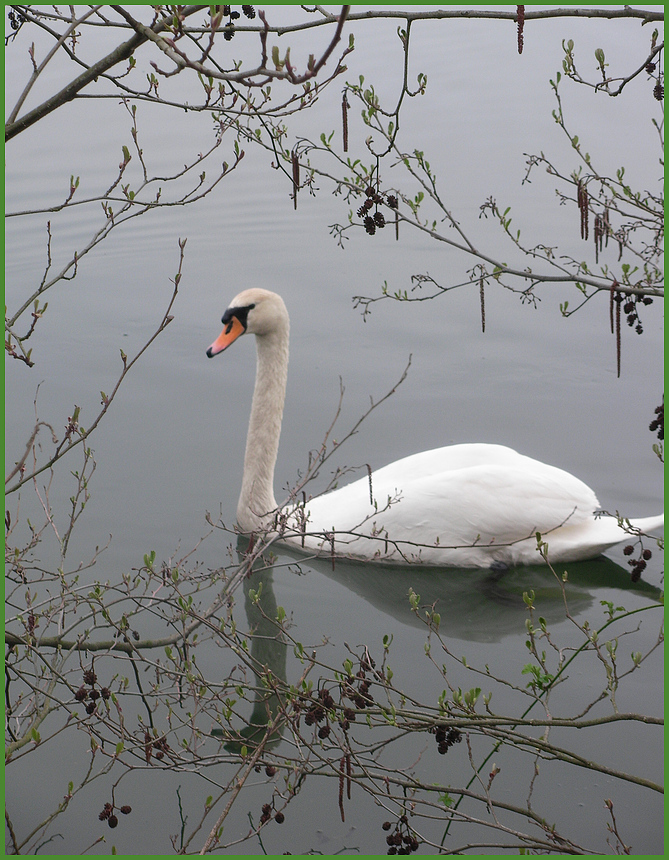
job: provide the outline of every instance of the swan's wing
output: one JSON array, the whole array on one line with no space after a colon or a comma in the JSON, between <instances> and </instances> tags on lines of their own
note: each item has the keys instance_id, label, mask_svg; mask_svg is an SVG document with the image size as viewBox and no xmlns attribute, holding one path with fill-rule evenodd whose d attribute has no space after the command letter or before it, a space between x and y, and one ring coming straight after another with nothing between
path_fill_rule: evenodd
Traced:
<instances>
[{"instance_id":1,"label":"swan's wing","mask_svg":"<svg viewBox=\"0 0 669 860\"><path fill-rule=\"evenodd\" d=\"M382 555L387 555L390 546L414 555L423 547L422 557L427 558L426 547L440 547L432 563L439 563L437 555L446 563L471 564L489 563L491 557L512 561L516 559L512 550L504 554L501 549L529 539L533 541L537 530L548 538L561 527L582 528L600 505L593 491L573 475L497 446L453 446L461 450L449 458L447 448L432 452L432 467L443 450L441 462L449 467L442 471L425 474L420 454L395 463L374 473L372 482L374 505L370 504L369 481L364 479L308 503L308 532L331 531L336 528L337 538L354 555L374 557L374 543ZM494 449L487 462L481 464L483 448ZM354 535L367 534L368 540L356 541ZM444 549L448 547L459 549L449 554ZM478 465L462 465L476 460Z\"/></svg>"},{"instance_id":2,"label":"swan's wing","mask_svg":"<svg viewBox=\"0 0 669 860\"><path fill-rule=\"evenodd\" d=\"M498 465L514 466L535 464L540 467L542 464L529 458L506 446L483 443L467 443L447 446L415 453L374 471L373 476L383 483L402 482L419 479L475 466Z\"/></svg>"},{"instance_id":3,"label":"swan's wing","mask_svg":"<svg viewBox=\"0 0 669 860\"><path fill-rule=\"evenodd\" d=\"M419 530L426 539L431 531L435 534L432 540L451 545L478 543L508 544L533 537L538 532L546 536L561 527L579 525L592 519L592 515L599 505L593 491L572 475L540 464L532 469L487 464L483 466L475 466L448 473L444 480L432 480L426 477L407 485L405 510L400 504L389 509L388 526L408 520L412 531L415 523L421 523Z\"/></svg>"}]
</instances>

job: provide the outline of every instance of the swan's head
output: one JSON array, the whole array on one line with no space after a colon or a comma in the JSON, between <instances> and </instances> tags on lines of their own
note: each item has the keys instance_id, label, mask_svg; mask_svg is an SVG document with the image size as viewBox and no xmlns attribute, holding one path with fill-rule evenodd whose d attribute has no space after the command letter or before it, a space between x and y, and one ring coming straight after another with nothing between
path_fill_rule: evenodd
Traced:
<instances>
[{"instance_id":1,"label":"swan's head","mask_svg":"<svg viewBox=\"0 0 669 860\"><path fill-rule=\"evenodd\" d=\"M252 288L239 293L232 301L222 317L223 330L218 338L208 349L206 355L211 358L226 349L242 334L249 333L261 337L288 330L288 315L284 302L278 294L259 288Z\"/></svg>"}]
</instances>

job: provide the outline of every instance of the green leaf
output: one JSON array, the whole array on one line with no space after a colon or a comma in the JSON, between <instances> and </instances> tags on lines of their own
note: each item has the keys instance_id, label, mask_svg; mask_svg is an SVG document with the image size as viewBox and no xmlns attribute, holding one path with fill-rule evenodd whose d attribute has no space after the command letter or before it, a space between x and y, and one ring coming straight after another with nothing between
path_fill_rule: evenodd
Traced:
<instances>
[{"instance_id":1,"label":"green leaf","mask_svg":"<svg viewBox=\"0 0 669 860\"><path fill-rule=\"evenodd\" d=\"M528 592L523 592L523 599L526 605L529 607L533 606L534 601L535 597L535 593L533 589Z\"/></svg>"},{"instance_id":2,"label":"green leaf","mask_svg":"<svg viewBox=\"0 0 669 860\"><path fill-rule=\"evenodd\" d=\"M438 796L439 800L445 807L450 808L453 804L453 798L446 792Z\"/></svg>"}]
</instances>

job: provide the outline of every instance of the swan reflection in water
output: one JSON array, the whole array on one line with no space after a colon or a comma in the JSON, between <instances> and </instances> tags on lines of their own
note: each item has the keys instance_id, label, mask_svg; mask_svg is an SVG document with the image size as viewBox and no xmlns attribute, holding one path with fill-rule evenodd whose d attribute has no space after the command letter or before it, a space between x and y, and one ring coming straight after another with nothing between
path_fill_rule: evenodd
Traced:
<instances>
[{"instance_id":1,"label":"swan reflection in water","mask_svg":"<svg viewBox=\"0 0 669 860\"><path fill-rule=\"evenodd\" d=\"M299 566L310 567L341 585L386 615L404 624L424 627L423 620L412 611L409 600L410 589L420 596L420 606L432 606L441 616L440 633L449 638L480 642L500 642L504 636L525 632L525 620L529 614L522 594L534 591L536 611L552 625L565 619L565 595L572 615L584 612L600 599L602 588L633 592L655 600L660 599L661 589L642 580L632 583L629 572L605 555L589 561L564 563L556 567L557 574L568 573L564 586L546 564L526 565L500 570L382 566L335 559L312 558ZM281 546L280 554L302 560L301 554Z\"/></svg>"},{"instance_id":2,"label":"swan reflection in water","mask_svg":"<svg viewBox=\"0 0 669 860\"><path fill-rule=\"evenodd\" d=\"M265 740L267 728L279 713L280 700L263 682L263 672L266 668L281 684L287 680L287 643L278 631L273 565L283 565L281 576L310 575L309 568L346 588L354 599L360 598L383 614L405 625L424 628L424 614L412 612L409 601L409 589L420 595L420 607L433 607L441 615L440 632L445 638L482 643L500 643L504 637L516 634L524 635L528 610L523 597L523 592L533 592L536 610L551 626L565 620L565 595L572 617L582 614L602 598L602 589L629 592L654 600L660 600L661 589L644 581L632 582L628 570L605 556L586 562L574 562L557 567L558 573L568 572L564 586L546 565L529 565L498 571L449 568L394 567L346 561L312 558L305 561L302 553L291 553L281 546L279 555L269 560L259 557L254 564L254 571L244 582L244 604L251 645L250 651L256 680L255 700L248 724L231 739L231 731L213 728L212 735L227 738L225 750L238 753L243 745L250 749L262 741L266 750L275 747L281 739L281 729ZM241 561L250 544L247 538L239 535L237 549ZM344 636L350 635L337 617L336 626ZM624 601L622 594L615 601Z\"/></svg>"},{"instance_id":3,"label":"swan reflection in water","mask_svg":"<svg viewBox=\"0 0 669 860\"><path fill-rule=\"evenodd\" d=\"M277 604L274 591L272 566L265 559L260 558L255 562L252 575L244 579L243 586L245 612L251 644L250 653L256 683L253 709L247 725L237 733L219 728L212 728L212 736L228 738L224 746L226 751L239 754L243 745L251 749L262 742L266 750L276 746L281 739L281 729L266 738L267 728L279 713L280 703L276 694L264 683L265 670L281 683L286 684L287 644L277 627ZM244 556L239 553L240 562ZM253 590L255 599L250 595Z\"/></svg>"}]
</instances>

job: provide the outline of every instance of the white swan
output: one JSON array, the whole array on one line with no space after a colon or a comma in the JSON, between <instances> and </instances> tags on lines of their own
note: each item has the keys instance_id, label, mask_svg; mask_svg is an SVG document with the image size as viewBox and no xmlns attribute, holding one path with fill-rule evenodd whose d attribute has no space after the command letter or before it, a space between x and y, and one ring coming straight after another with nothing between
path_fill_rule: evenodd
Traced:
<instances>
[{"instance_id":1,"label":"white swan","mask_svg":"<svg viewBox=\"0 0 669 860\"><path fill-rule=\"evenodd\" d=\"M551 562L589 559L629 537L614 517L594 516L599 504L594 492L572 474L522 455L509 448L490 444L460 444L414 454L373 472L372 484L374 503L370 502L370 483L367 477L307 502L304 511L297 509L288 518L289 528L282 527L281 539L308 552L333 553L353 559L465 567L482 567L537 563L537 531L548 544ZM250 533L274 527L278 506L273 493L273 478L278 449L287 375L289 340L289 316L280 295L261 289L248 289L235 297L223 316L224 331L206 352L209 358L223 351L243 333L255 334L257 349L256 379L246 445L243 480L237 510L237 522L241 532ZM646 533L663 526L663 515L630 521L633 528Z\"/></svg>"}]
</instances>

